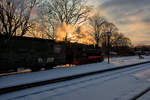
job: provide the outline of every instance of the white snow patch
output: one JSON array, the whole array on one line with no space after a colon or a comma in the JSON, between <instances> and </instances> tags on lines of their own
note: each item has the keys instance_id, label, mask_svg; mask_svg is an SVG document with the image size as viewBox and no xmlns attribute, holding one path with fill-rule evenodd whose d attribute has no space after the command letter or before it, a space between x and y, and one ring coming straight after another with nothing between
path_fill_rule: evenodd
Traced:
<instances>
[{"instance_id":1,"label":"white snow patch","mask_svg":"<svg viewBox=\"0 0 150 100\"><path fill-rule=\"evenodd\" d=\"M68 76L77 75L82 73L86 73L95 71L107 69L125 65L133 64L141 62L150 61L150 57L148 56L144 56L145 59L139 59L138 56L131 56L127 57L123 57L111 58L110 63L110 64L107 63L107 59L105 59L105 61L100 63L90 64L83 65L72 67L62 68L58 68L50 70L41 71L39 72L35 72L20 74L13 75L0 77L0 88L2 88L14 86L22 84L25 84L35 82L47 80L59 78Z\"/></svg>"}]
</instances>

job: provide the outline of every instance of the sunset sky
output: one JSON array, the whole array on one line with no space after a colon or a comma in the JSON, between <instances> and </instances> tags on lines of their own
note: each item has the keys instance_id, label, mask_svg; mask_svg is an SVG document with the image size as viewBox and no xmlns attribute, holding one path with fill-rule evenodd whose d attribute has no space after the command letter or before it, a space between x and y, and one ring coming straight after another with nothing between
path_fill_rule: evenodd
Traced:
<instances>
[{"instance_id":1,"label":"sunset sky","mask_svg":"<svg viewBox=\"0 0 150 100\"><path fill-rule=\"evenodd\" d=\"M111 21L117 25L117 26L121 31L122 32L132 40L133 44L137 45L138 44L150 44L150 0L88 0L92 3L96 5L95 7L97 7L98 11L102 12L105 17L110 21Z\"/></svg>"},{"instance_id":2,"label":"sunset sky","mask_svg":"<svg viewBox=\"0 0 150 100\"><path fill-rule=\"evenodd\" d=\"M94 6L97 10L97 11L101 12L104 17L106 17L107 20L116 24L116 25L122 33L124 33L125 36L129 37L134 45L138 45L143 44L148 45L146 44L150 45L150 0L88 0L90 4L94 5Z\"/></svg>"}]
</instances>

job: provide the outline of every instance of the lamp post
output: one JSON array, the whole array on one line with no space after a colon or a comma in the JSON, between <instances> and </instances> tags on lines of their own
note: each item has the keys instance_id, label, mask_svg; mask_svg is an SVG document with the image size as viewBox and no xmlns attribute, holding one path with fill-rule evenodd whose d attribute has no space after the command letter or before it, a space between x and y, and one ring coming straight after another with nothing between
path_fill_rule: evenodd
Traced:
<instances>
[{"instance_id":1,"label":"lamp post","mask_svg":"<svg viewBox=\"0 0 150 100\"><path fill-rule=\"evenodd\" d=\"M109 57L110 59L110 38L111 32L106 32L107 34L108 40L107 38L108 41L107 42L108 54L108 65L110 62Z\"/></svg>"}]
</instances>

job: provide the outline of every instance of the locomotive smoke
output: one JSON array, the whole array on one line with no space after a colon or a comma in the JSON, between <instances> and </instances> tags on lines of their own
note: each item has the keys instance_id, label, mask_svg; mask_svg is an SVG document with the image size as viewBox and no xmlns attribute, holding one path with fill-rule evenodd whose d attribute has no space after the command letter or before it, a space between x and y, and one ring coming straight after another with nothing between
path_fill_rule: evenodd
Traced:
<instances>
[{"instance_id":1,"label":"locomotive smoke","mask_svg":"<svg viewBox=\"0 0 150 100\"><path fill-rule=\"evenodd\" d=\"M60 24L56 29L56 41L64 41L64 40L72 42L76 42L86 44L95 44L95 42L94 38L93 38L91 33L90 32L88 28L90 28L86 25L84 26L80 26L80 27L76 25L71 25L64 23Z\"/></svg>"}]
</instances>

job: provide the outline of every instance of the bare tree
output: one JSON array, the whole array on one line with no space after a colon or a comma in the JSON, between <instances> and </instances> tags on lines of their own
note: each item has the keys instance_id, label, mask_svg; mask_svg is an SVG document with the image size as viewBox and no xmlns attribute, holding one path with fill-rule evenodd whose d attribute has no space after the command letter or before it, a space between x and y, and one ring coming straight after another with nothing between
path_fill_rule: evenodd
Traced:
<instances>
[{"instance_id":1,"label":"bare tree","mask_svg":"<svg viewBox=\"0 0 150 100\"><path fill-rule=\"evenodd\" d=\"M131 46L131 40L123 35L123 33L118 33L118 32L112 35L111 43L113 45L111 46L118 47L121 46L119 47L126 46Z\"/></svg>"},{"instance_id":2,"label":"bare tree","mask_svg":"<svg viewBox=\"0 0 150 100\"><path fill-rule=\"evenodd\" d=\"M125 34L121 33L118 32L113 34L111 39L112 49L118 53L118 54L123 55L127 55L132 54L133 50L132 52L132 45L131 40L127 37L123 35Z\"/></svg>"},{"instance_id":3,"label":"bare tree","mask_svg":"<svg viewBox=\"0 0 150 100\"><path fill-rule=\"evenodd\" d=\"M106 47L108 43L107 42L107 37L108 39L107 32L111 32L110 37L110 39L112 39L112 35L118 32L118 29L115 24L109 22L105 22L105 24L103 24L102 28L103 26L102 31L103 31L100 38L101 41L100 41L103 47Z\"/></svg>"},{"instance_id":4,"label":"bare tree","mask_svg":"<svg viewBox=\"0 0 150 100\"><path fill-rule=\"evenodd\" d=\"M41 29L43 37L42 38L50 39L55 40L55 38L56 28L58 23L50 17L49 13L48 12L44 12L44 9L46 9L46 7L40 8L42 7L38 8L41 14L39 15L39 19L35 22L39 22L37 23L41 25L41 27L42 31Z\"/></svg>"},{"instance_id":5,"label":"bare tree","mask_svg":"<svg viewBox=\"0 0 150 100\"><path fill-rule=\"evenodd\" d=\"M96 41L96 46L98 46L100 42L102 33L104 32L103 27L104 29L104 26L107 22L105 18L104 17L99 14L101 13L98 13L93 16L89 18L89 24L93 27L94 33L95 34L93 34Z\"/></svg>"},{"instance_id":6,"label":"bare tree","mask_svg":"<svg viewBox=\"0 0 150 100\"><path fill-rule=\"evenodd\" d=\"M47 19L46 22L46 23L50 23L47 25L51 26L50 29L51 27L50 31L52 31L52 34L50 33L48 33L54 36L51 37L56 36L53 34L55 34L56 29L57 25L65 23L66 24L73 24L73 25L82 23L83 22L87 19L88 14L90 11L90 7L86 5L86 1L84 0L47 0L43 1L41 5L39 7L41 8L41 12L43 12L46 14L43 14L45 18L42 19Z\"/></svg>"},{"instance_id":7,"label":"bare tree","mask_svg":"<svg viewBox=\"0 0 150 100\"><path fill-rule=\"evenodd\" d=\"M105 32L111 32L111 34L112 34L118 31L118 29L114 23L109 22L105 23L104 27L106 28L104 28Z\"/></svg>"},{"instance_id":8,"label":"bare tree","mask_svg":"<svg viewBox=\"0 0 150 100\"><path fill-rule=\"evenodd\" d=\"M96 46L101 45L103 50L103 53L106 54L107 54L108 47L109 48L114 48L118 50L120 52L125 52L129 50L128 48L131 46L131 42L129 38L125 37L122 33L119 33L119 31L115 24L107 21L105 18L98 13L93 16L89 18L89 23L93 28L94 32L93 32L94 34L93 35L96 41ZM111 33L108 37L107 32L111 32ZM109 42L108 39L110 39L110 43L107 42ZM125 49L125 50L123 49L124 47Z\"/></svg>"},{"instance_id":9,"label":"bare tree","mask_svg":"<svg viewBox=\"0 0 150 100\"><path fill-rule=\"evenodd\" d=\"M1 32L0 34L5 35L10 37L11 36L17 36L15 35L21 36L25 35L28 30L32 25L29 21L30 19L31 12L36 3L36 0L1 0L0 3L0 32Z\"/></svg>"}]
</instances>

